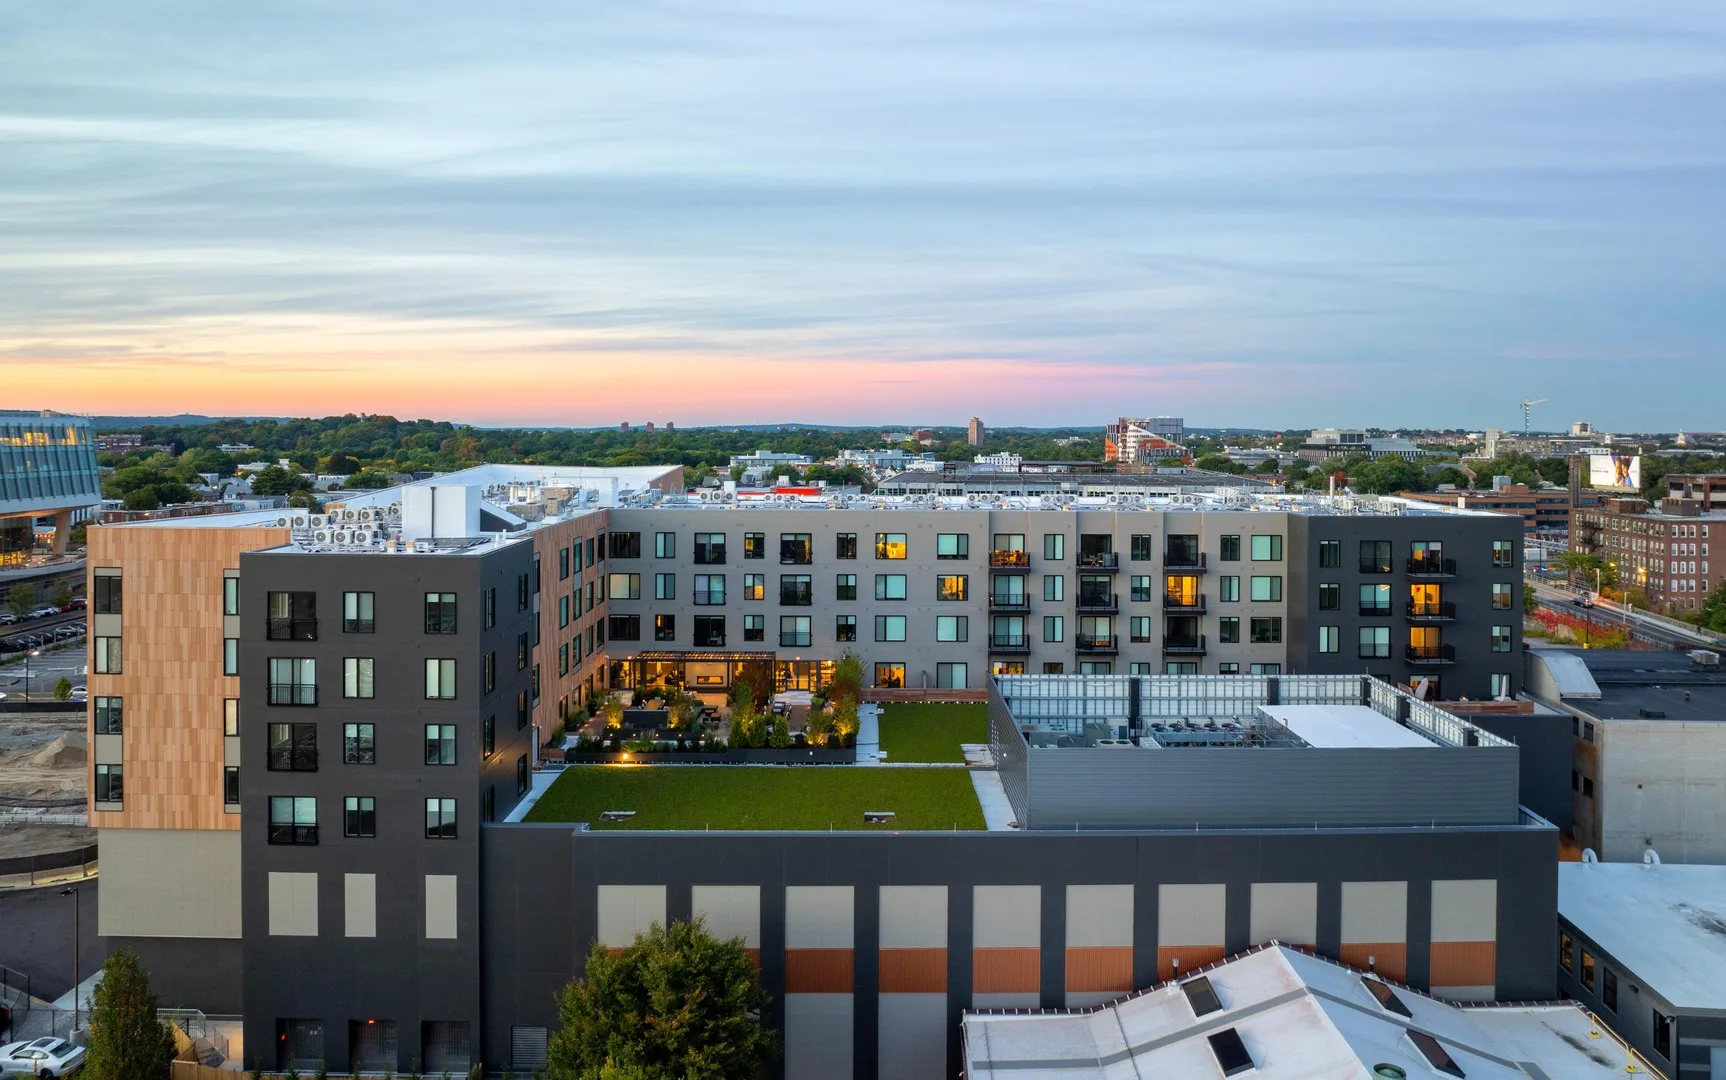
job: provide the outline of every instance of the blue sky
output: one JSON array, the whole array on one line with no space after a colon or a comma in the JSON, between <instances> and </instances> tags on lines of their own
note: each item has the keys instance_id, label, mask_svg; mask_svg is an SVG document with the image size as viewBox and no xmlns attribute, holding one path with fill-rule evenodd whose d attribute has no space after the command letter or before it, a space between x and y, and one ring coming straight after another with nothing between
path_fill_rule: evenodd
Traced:
<instances>
[{"instance_id":1,"label":"blue sky","mask_svg":"<svg viewBox=\"0 0 1726 1080\"><path fill-rule=\"evenodd\" d=\"M1201 425L1520 425L1519 398L1548 397L1536 425L1588 418L1604 429L1726 429L1726 3L1443 3L1095 2L651 3L116 3L10 3L0 10L0 357L16 403L95 411L313 412L365 410L509 423L864 421L1098 423L1119 413L1178 413Z\"/></svg>"}]
</instances>

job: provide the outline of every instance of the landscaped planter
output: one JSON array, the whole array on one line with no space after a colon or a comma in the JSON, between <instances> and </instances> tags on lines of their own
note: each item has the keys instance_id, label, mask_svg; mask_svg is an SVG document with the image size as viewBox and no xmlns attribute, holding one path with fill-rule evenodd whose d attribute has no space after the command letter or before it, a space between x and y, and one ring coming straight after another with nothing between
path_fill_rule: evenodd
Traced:
<instances>
[{"instance_id":1,"label":"landscaped planter","mask_svg":"<svg viewBox=\"0 0 1726 1080\"><path fill-rule=\"evenodd\" d=\"M564 760L573 764L618 763L695 765L700 764L854 764L856 759L856 749L802 748L728 749L722 752L660 751L652 752L566 751Z\"/></svg>"}]
</instances>

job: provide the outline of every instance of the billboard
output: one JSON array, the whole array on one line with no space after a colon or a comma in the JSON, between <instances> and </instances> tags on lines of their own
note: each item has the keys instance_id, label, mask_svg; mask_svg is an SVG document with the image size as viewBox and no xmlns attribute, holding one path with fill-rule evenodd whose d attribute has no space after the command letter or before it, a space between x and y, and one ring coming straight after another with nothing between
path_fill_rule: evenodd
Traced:
<instances>
[{"instance_id":1,"label":"billboard","mask_svg":"<svg viewBox=\"0 0 1726 1080\"><path fill-rule=\"evenodd\" d=\"M1597 489L1628 491L1639 491L1641 487L1640 456L1596 454L1590 457L1590 486Z\"/></svg>"}]
</instances>

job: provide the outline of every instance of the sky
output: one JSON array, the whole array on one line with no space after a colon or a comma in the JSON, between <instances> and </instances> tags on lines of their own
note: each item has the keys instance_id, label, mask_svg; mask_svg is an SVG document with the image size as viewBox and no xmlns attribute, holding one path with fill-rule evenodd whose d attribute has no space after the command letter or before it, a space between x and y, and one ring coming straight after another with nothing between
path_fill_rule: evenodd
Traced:
<instances>
[{"instance_id":1,"label":"sky","mask_svg":"<svg viewBox=\"0 0 1726 1080\"><path fill-rule=\"evenodd\" d=\"M1726 430L1726 4L1716 0L1323 0L873 0L849 3L352 0L259 3L14 0L0 6L0 406L105 413L313 414L375 412L502 425L729 422L1099 424L1119 415L1182 414L1191 425L1520 427L1520 399L1537 397L1536 428L1587 419L1603 430Z\"/></svg>"}]
</instances>

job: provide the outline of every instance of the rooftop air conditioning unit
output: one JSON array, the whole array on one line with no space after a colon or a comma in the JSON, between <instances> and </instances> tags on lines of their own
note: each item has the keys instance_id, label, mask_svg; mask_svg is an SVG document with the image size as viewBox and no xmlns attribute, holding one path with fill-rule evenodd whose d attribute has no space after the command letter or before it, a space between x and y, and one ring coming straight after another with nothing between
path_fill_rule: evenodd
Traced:
<instances>
[{"instance_id":1,"label":"rooftop air conditioning unit","mask_svg":"<svg viewBox=\"0 0 1726 1080\"><path fill-rule=\"evenodd\" d=\"M374 510L367 508L362 508L357 513L357 520L361 522L371 522L377 519Z\"/></svg>"},{"instance_id":2,"label":"rooftop air conditioning unit","mask_svg":"<svg viewBox=\"0 0 1726 1080\"><path fill-rule=\"evenodd\" d=\"M349 541L349 532L346 530L336 530L332 535L332 542L339 545L346 545Z\"/></svg>"},{"instance_id":3,"label":"rooftop air conditioning unit","mask_svg":"<svg viewBox=\"0 0 1726 1080\"><path fill-rule=\"evenodd\" d=\"M290 516L289 521L290 526L294 528L307 528L311 526L310 517L305 514L296 514Z\"/></svg>"},{"instance_id":4,"label":"rooftop air conditioning unit","mask_svg":"<svg viewBox=\"0 0 1726 1080\"><path fill-rule=\"evenodd\" d=\"M326 544L330 542L330 533L327 531L317 531L314 535L314 541L318 544Z\"/></svg>"},{"instance_id":5,"label":"rooftop air conditioning unit","mask_svg":"<svg viewBox=\"0 0 1726 1080\"><path fill-rule=\"evenodd\" d=\"M331 524L331 518L327 515L311 515L309 518L309 526L315 529L324 528Z\"/></svg>"},{"instance_id":6,"label":"rooftop air conditioning unit","mask_svg":"<svg viewBox=\"0 0 1726 1080\"><path fill-rule=\"evenodd\" d=\"M285 516L277 518L276 522L276 526L285 528L293 525L293 519Z\"/></svg>"},{"instance_id":7,"label":"rooftop air conditioning unit","mask_svg":"<svg viewBox=\"0 0 1726 1080\"><path fill-rule=\"evenodd\" d=\"M350 542L363 545L371 542L376 534L370 530L364 529L355 529L350 534Z\"/></svg>"}]
</instances>

